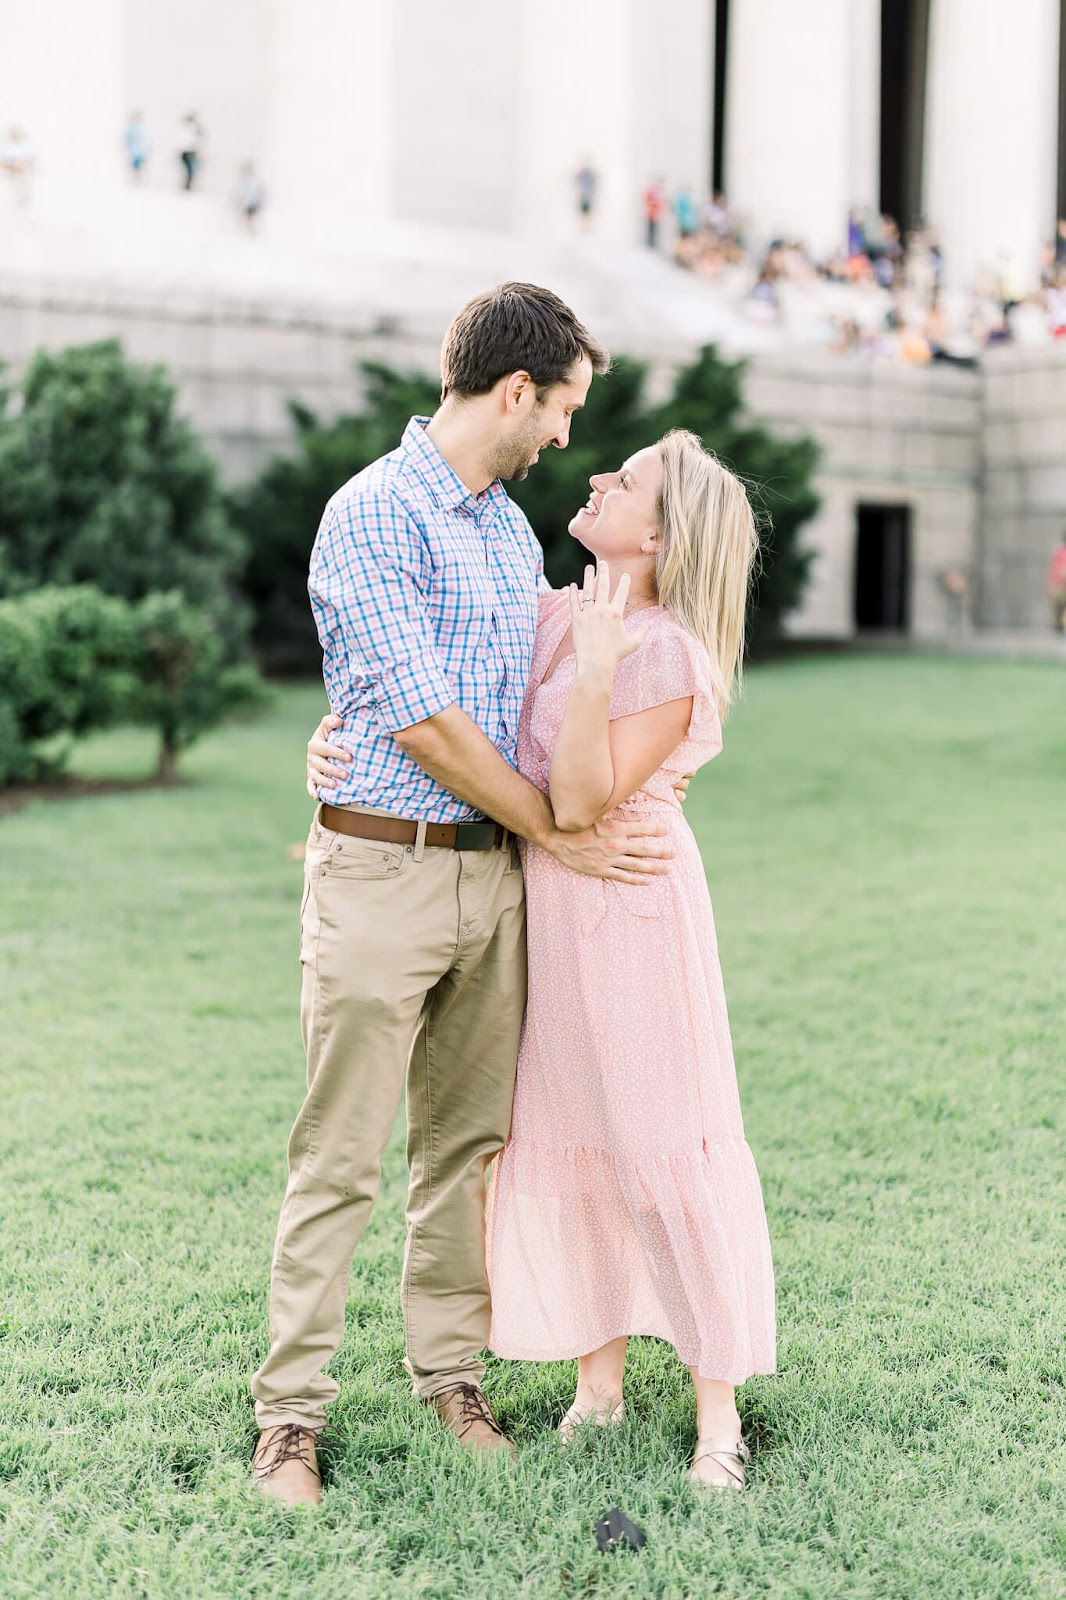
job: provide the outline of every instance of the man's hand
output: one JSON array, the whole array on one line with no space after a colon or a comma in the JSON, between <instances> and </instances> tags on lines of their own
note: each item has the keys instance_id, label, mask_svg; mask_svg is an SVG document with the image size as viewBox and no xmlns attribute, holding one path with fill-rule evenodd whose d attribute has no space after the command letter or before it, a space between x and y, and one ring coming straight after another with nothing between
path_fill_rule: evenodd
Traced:
<instances>
[{"instance_id":1,"label":"man's hand","mask_svg":"<svg viewBox=\"0 0 1066 1600\"><path fill-rule=\"evenodd\" d=\"M600 818L591 828L576 832L555 832L542 842L545 849L564 866L583 875L636 885L647 885L651 878L666 873L673 849L665 838L666 826L643 819Z\"/></svg>"},{"instance_id":2,"label":"man's hand","mask_svg":"<svg viewBox=\"0 0 1066 1600\"><path fill-rule=\"evenodd\" d=\"M688 774L679 779L674 783L673 788L680 804L684 805L688 789L692 779L693 774Z\"/></svg>"},{"instance_id":3,"label":"man's hand","mask_svg":"<svg viewBox=\"0 0 1066 1600\"><path fill-rule=\"evenodd\" d=\"M323 717L307 745L307 791L311 798L318 799L317 787L335 788L338 782L347 775L347 766L352 760L351 752L328 743L328 733L343 725L342 719L334 714Z\"/></svg>"}]
</instances>

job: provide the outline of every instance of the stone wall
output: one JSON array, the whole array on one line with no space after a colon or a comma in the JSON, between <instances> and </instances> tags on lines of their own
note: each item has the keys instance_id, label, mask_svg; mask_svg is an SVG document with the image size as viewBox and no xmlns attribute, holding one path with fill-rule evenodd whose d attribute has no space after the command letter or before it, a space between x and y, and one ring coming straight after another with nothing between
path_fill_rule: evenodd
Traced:
<instances>
[{"instance_id":1,"label":"stone wall","mask_svg":"<svg viewBox=\"0 0 1066 1600\"><path fill-rule=\"evenodd\" d=\"M981 625L1046 629L1048 608L1044 593L1045 573L1051 549L1066 527L1066 346L1055 345L1035 350L1003 350L989 357L984 370L982 497L975 556L977 572L976 617Z\"/></svg>"},{"instance_id":2,"label":"stone wall","mask_svg":"<svg viewBox=\"0 0 1066 1600\"><path fill-rule=\"evenodd\" d=\"M337 316L308 305L274 306L234 300L146 296L140 301L128 291L56 289L44 295L0 285L0 361L19 369L39 346L51 349L117 336L133 361L163 363L177 384L181 404L219 462L226 483L236 484L252 476L270 456L287 447L293 437L287 402L296 398L326 418L352 406L359 392L358 367L362 360L379 359L401 367L433 369L437 359L440 331L409 326L402 331L383 319Z\"/></svg>"},{"instance_id":3,"label":"stone wall","mask_svg":"<svg viewBox=\"0 0 1066 1600\"><path fill-rule=\"evenodd\" d=\"M911 632L931 637L959 625L960 607L944 591L940 578L949 566L972 569L980 503L981 425L981 376L975 372L946 368L900 368L826 355L783 359L763 358L750 366L745 390L751 414L783 433L811 432L823 449L817 483L823 507L803 536L816 555L803 607L792 620L790 632L812 636L847 636L854 631L853 589L857 506L861 505L908 505L912 517Z\"/></svg>"},{"instance_id":4,"label":"stone wall","mask_svg":"<svg viewBox=\"0 0 1066 1600\"><path fill-rule=\"evenodd\" d=\"M804 535L816 554L807 595L790 628L797 635L843 637L855 632L854 581L857 506L907 505L911 513L910 629L929 640L967 623L1045 629L1043 575L1050 549L1066 522L1066 348L995 352L980 371L899 368L825 354L761 357L750 364L745 395L752 416L785 433L811 432L823 450L817 483L823 507ZM441 329L434 318L399 323L370 315L342 315L311 305L277 305L176 294L136 296L92 287L44 291L0 283L0 360L19 368L38 346L56 348L117 334L134 360L165 363L179 386L181 403L207 441L230 484L247 478L292 438L286 401L296 398L326 417L352 406L358 394L358 361L379 358L401 367L435 370ZM971 594L961 605L942 589L944 569L955 565L972 574ZM680 353L660 351L660 364L679 358Z\"/></svg>"}]
</instances>

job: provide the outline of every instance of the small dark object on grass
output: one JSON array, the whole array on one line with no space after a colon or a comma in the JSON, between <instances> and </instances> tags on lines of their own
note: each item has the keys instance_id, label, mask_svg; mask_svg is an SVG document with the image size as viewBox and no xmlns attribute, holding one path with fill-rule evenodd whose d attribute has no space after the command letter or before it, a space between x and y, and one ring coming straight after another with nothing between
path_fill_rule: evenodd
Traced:
<instances>
[{"instance_id":1,"label":"small dark object on grass","mask_svg":"<svg viewBox=\"0 0 1066 1600\"><path fill-rule=\"evenodd\" d=\"M595 1532L598 1547L601 1553L620 1548L638 1551L646 1545L646 1536L641 1528L626 1517L620 1509L615 1508L599 1519L595 1525Z\"/></svg>"}]
</instances>

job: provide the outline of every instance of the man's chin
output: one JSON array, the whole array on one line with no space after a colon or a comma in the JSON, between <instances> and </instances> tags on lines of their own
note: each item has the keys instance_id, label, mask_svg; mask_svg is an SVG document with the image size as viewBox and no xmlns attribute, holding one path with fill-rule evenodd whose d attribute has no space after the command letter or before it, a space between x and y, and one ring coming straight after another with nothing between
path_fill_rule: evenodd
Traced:
<instances>
[{"instance_id":1,"label":"man's chin","mask_svg":"<svg viewBox=\"0 0 1066 1600\"><path fill-rule=\"evenodd\" d=\"M507 481L522 481L527 477L530 469L528 463L517 467L506 474Z\"/></svg>"}]
</instances>

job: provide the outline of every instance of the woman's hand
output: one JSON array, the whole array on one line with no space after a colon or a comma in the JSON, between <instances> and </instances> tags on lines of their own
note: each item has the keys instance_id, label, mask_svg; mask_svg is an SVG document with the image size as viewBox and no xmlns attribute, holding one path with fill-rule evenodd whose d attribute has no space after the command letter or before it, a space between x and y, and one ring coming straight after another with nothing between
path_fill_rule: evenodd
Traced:
<instances>
[{"instance_id":1,"label":"woman's hand","mask_svg":"<svg viewBox=\"0 0 1066 1600\"><path fill-rule=\"evenodd\" d=\"M648 630L648 625L632 630L626 628L624 620L625 607L630 585L630 575L624 572L612 597L610 593L610 576L608 564L602 561L594 573L592 566L587 567L581 592L571 583L569 593L573 639L579 681L609 689L613 674L619 662L638 649Z\"/></svg>"},{"instance_id":2,"label":"woman's hand","mask_svg":"<svg viewBox=\"0 0 1066 1600\"><path fill-rule=\"evenodd\" d=\"M346 776L347 766L353 759L350 751L328 743L328 734L342 725L343 719L333 713L323 717L307 745L307 793L314 799L318 799L317 788L334 789L338 782Z\"/></svg>"}]
</instances>

